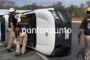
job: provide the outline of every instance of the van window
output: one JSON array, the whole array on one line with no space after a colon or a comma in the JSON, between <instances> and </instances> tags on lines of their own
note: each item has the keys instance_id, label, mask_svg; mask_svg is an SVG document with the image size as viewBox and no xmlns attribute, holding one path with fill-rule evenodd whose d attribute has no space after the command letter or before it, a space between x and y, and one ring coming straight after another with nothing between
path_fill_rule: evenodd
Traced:
<instances>
[{"instance_id":1,"label":"van window","mask_svg":"<svg viewBox=\"0 0 90 60\"><path fill-rule=\"evenodd\" d=\"M57 12L60 17L61 18L63 22L67 23L71 21L71 16L69 12L65 10L58 10Z\"/></svg>"},{"instance_id":2,"label":"van window","mask_svg":"<svg viewBox=\"0 0 90 60\"><path fill-rule=\"evenodd\" d=\"M55 24L59 27L60 26L64 26L63 22L59 15L58 15L57 11L53 10L49 10L53 16L55 20Z\"/></svg>"},{"instance_id":3,"label":"van window","mask_svg":"<svg viewBox=\"0 0 90 60\"><path fill-rule=\"evenodd\" d=\"M55 11L54 10L50 10L50 11L55 19L59 19L59 18Z\"/></svg>"}]
</instances>

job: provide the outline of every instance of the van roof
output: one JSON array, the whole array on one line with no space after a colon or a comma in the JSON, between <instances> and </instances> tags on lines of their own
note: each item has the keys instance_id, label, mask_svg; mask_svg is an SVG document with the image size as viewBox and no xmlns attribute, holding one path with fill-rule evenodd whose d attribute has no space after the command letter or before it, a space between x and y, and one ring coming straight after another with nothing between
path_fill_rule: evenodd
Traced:
<instances>
[{"instance_id":1,"label":"van roof","mask_svg":"<svg viewBox=\"0 0 90 60\"><path fill-rule=\"evenodd\" d=\"M54 10L54 8L44 8L42 9L35 9L38 10Z\"/></svg>"}]
</instances>

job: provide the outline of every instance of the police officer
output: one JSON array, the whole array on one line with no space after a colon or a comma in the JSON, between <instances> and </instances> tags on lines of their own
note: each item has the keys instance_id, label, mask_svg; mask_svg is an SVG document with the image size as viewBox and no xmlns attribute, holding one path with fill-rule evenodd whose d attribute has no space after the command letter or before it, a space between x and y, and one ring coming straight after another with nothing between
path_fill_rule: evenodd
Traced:
<instances>
[{"instance_id":1,"label":"police officer","mask_svg":"<svg viewBox=\"0 0 90 60\"><path fill-rule=\"evenodd\" d=\"M13 50L11 49L14 41L16 37L15 36L15 30L17 23L17 19L15 17L15 11L17 11L13 8L10 8L9 11L10 12L8 22L8 26L9 38L7 49L8 52L11 52Z\"/></svg>"},{"instance_id":2,"label":"police officer","mask_svg":"<svg viewBox=\"0 0 90 60\"><path fill-rule=\"evenodd\" d=\"M90 7L88 7L86 13L87 13L87 17L85 18L84 19L81 24L80 27L80 33L81 35L83 31L84 32L85 44L86 44L85 51L85 60L90 60Z\"/></svg>"},{"instance_id":3,"label":"police officer","mask_svg":"<svg viewBox=\"0 0 90 60\"><path fill-rule=\"evenodd\" d=\"M15 55L17 56L25 53L27 41L27 32L25 31L21 31L24 29L22 28L27 29L29 28L28 18L27 20L26 14L22 14L21 17L21 21L18 23L17 28L18 33L19 31L19 36L17 37L16 44L16 54Z\"/></svg>"}]
</instances>

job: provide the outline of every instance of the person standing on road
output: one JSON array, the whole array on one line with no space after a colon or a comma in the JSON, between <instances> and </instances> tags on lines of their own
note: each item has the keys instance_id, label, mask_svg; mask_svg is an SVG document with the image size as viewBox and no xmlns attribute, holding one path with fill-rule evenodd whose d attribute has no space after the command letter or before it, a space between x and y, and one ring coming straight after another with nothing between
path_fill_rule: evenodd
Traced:
<instances>
[{"instance_id":1,"label":"person standing on road","mask_svg":"<svg viewBox=\"0 0 90 60\"><path fill-rule=\"evenodd\" d=\"M18 56L25 53L27 41L27 32L26 31L22 31L23 27L25 29L29 28L29 24L27 19L26 14L22 14L21 17L21 21L18 23L17 28L17 32L19 32L19 34L16 41L16 54L14 55Z\"/></svg>"},{"instance_id":2,"label":"person standing on road","mask_svg":"<svg viewBox=\"0 0 90 60\"><path fill-rule=\"evenodd\" d=\"M81 24L80 27L80 35L83 33L84 33L85 45L86 46L85 49L85 60L90 60L90 7L88 7L86 13L87 13L87 17L85 18L84 19ZM81 37L82 36L80 36L80 37Z\"/></svg>"},{"instance_id":3,"label":"person standing on road","mask_svg":"<svg viewBox=\"0 0 90 60\"><path fill-rule=\"evenodd\" d=\"M17 19L15 17L16 13L14 12L17 11L13 8L10 8L9 10L10 12L8 22L8 26L9 38L7 49L8 52L11 52L13 50L11 49L13 44L16 37L15 35L15 31L17 23Z\"/></svg>"}]
</instances>

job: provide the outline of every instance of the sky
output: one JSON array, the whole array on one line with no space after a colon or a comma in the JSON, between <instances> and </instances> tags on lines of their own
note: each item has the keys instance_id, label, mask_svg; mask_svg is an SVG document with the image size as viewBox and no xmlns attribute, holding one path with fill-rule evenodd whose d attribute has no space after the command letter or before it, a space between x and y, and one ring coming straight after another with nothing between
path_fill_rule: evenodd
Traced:
<instances>
[{"instance_id":1,"label":"sky","mask_svg":"<svg viewBox=\"0 0 90 60\"><path fill-rule=\"evenodd\" d=\"M13 1L18 5L21 6L30 4L34 3L38 3L37 4L45 6L46 5L50 5L54 2L59 1L63 3L63 5L65 5L67 7L71 5L71 4L75 5L79 5L78 6L82 3L85 3L90 0L10 0Z\"/></svg>"}]
</instances>

